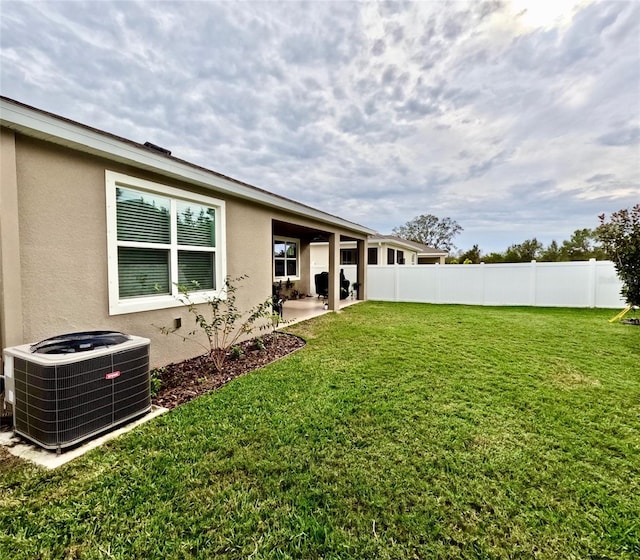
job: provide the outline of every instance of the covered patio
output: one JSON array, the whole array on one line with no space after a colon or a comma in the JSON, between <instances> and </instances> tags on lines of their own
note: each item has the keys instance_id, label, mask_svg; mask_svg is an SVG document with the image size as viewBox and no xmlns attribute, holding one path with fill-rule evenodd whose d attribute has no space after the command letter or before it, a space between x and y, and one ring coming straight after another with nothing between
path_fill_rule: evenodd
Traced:
<instances>
[{"instance_id":1,"label":"covered patio","mask_svg":"<svg viewBox=\"0 0 640 560\"><path fill-rule=\"evenodd\" d=\"M284 302L284 320L302 320L330 311L338 311L343 307L357 301L366 299L367 239L371 231L364 228L357 229L353 224L337 219L337 224L330 224L331 229L327 229L327 223L300 222L296 220L284 221L274 219L272 223L273 257L273 295ZM311 270L310 244L319 241L327 242L329 247L328 275L328 288L325 299L318 299L315 276ZM341 242L356 242L357 264L355 268L355 283L358 289L350 290L347 298L343 289L341 299L340 270L340 254Z\"/></svg>"}]
</instances>

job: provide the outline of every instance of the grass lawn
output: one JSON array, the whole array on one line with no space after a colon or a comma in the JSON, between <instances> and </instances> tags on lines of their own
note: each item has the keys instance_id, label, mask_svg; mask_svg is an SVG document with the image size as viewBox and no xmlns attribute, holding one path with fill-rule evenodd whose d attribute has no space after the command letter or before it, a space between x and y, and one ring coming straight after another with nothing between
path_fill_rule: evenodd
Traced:
<instances>
[{"instance_id":1,"label":"grass lawn","mask_svg":"<svg viewBox=\"0 0 640 560\"><path fill-rule=\"evenodd\" d=\"M369 302L289 328L309 340L304 350L179 408L57 471L48 472L4 456L0 458L0 558L114 558L127 559L250 558L343 559L468 558L640 558L640 328L606 322L616 311L519 308L491 308Z\"/></svg>"}]
</instances>

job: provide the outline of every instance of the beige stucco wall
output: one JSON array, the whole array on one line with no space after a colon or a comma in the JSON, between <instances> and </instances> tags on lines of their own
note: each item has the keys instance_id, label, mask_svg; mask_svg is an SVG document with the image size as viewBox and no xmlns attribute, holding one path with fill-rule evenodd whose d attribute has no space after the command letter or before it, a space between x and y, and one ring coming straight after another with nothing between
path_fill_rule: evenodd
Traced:
<instances>
[{"instance_id":1,"label":"beige stucco wall","mask_svg":"<svg viewBox=\"0 0 640 560\"><path fill-rule=\"evenodd\" d=\"M161 334L159 327L173 325L174 319L182 318L181 332L188 333L194 321L183 307L109 316L106 217L105 169L226 200L226 244L227 272L230 277L247 276L238 292L238 307L243 311L271 296L273 277L272 232L274 219L299 227L327 229L326 224L211 191L83 153L17 134L15 138L15 151L3 151L3 158L14 159L17 194L19 246L14 248L19 257L20 302L22 323L2 323L11 334L11 345L34 342L66 332L111 329L151 338L151 362L154 367L196 356L204 351L200 344ZM301 243L301 286L309 286L310 249L306 240Z\"/></svg>"},{"instance_id":2,"label":"beige stucco wall","mask_svg":"<svg viewBox=\"0 0 640 560\"><path fill-rule=\"evenodd\" d=\"M17 190L17 176L15 154L15 137L13 132L1 128L0 133L0 347L15 345L22 341L22 323L19 236L18 201Z\"/></svg>"},{"instance_id":3,"label":"beige stucco wall","mask_svg":"<svg viewBox=\"0 0 640 560\"><path fill-rule=\"evenodd\" d=\"M32 342L66 332L102 329L113 329L151 339L151 359L154 366L182 360L202 353L204 348L193 342L183 342L178 337L162 335L158 327L172 325L175 318L182 318L182 333L190 330L193 320L182 307L110 316L108 309L105 186L105 168L177 187L184 186L177 182L120 166L109 162L32 139L17 137L16 144L22 293L23 329L21 342ZM227 250L227 272L232 277L248 275L237 294L239 309L247 309L271 294L271 214L258 206L226 198Z\"/></svg>"}]
</instances>

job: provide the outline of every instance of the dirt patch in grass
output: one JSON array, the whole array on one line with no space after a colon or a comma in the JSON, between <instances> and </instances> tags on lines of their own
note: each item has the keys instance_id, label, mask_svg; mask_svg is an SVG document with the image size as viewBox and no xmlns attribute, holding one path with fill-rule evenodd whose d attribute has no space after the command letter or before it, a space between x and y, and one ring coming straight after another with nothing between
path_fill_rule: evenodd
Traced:
<instances>
[{"instance_id":1,"label":"dirt patch in grass","mask_svg":"<svg viewBox=\"0 0 640 560\"><path fill-rule=\"evenodd\" d=\"M16 457L9 453L9 451L2 446L0 446L0 472L10 470L16 468L24 463L22 460Z\"/></svg>"},{"instance_id":2,"label":"dirt patch in grass","mask_svg":"<svg viewBox=\"0 0 640 560\"><path fill-rule=\"evenodd\" d=\"M552 377L554 384L559 388L567 390L594 387L600 387L601 383L599 379L585 375L567 362L563 360L557 360L554 366L554 371Z\"/></svg>"},{"instance_id":3,"label":"dirt patch in grass","mask_svg":"<svg viewBox=\"0 0 640 560\"><path fill-rule=\"evenodd\" d=\"M161 385L156 395L152 400L153 404L171 409L210 391L217 389L241 375L269 364L303 347L306 343L302 338L286 333L276 332L236 345L240 349L229 353L222 372L217 372L206 355L169 365L153 371L152 376L160 380Z\"/></svg>"},{"instance_id":4,"label":"dirt patch in grass","mask_svg":"<svg viewBox=\"0 0 640 560\"><path fill-rule=\"evenodd\" d=\"M601 383L598 379L583 375L579 373L566 373L566 374L555 375L554 381L558 387L566 389L575 389L593 387L600 387Z\"/></svg>"}]
</instances>

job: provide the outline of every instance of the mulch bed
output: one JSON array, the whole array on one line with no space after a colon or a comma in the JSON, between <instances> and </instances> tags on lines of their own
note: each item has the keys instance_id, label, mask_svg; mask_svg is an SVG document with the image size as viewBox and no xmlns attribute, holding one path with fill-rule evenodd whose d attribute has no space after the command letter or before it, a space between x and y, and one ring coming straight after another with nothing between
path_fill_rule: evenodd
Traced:
<instances>
[{"instance_id":1,"label":"mulch bed","mask_svg":"<svg viewBox=\"0 0 640 560\"><path fill-rule=\"evenodd\" d=\"M242 350L243 354L239 357L228 355L222 371L218 374L206 354L201 356L178 363L168 365L155 371L154 376L160 379L162 384L156 396L151 399L153 404L170 409L187 402L203 394L221 387L230 381L243 374L271 363L291 353L305 345L305 341L294 335L279 332L275 332L261 337L262 345L257 345L257 339L250 340L243 342L238 345Z\"/></svg>"}]
</instances>

